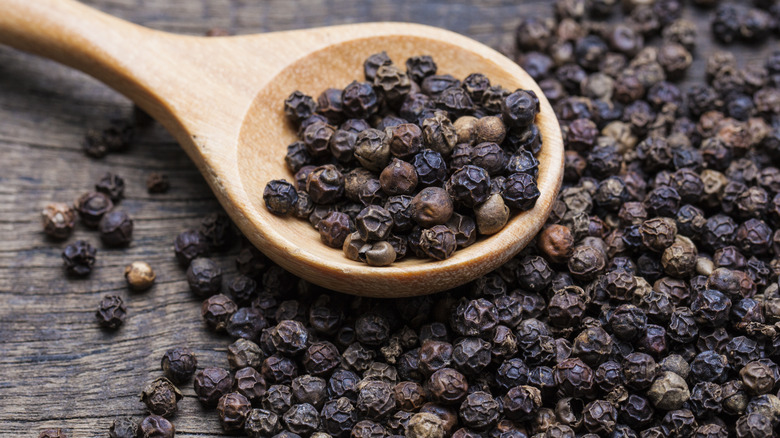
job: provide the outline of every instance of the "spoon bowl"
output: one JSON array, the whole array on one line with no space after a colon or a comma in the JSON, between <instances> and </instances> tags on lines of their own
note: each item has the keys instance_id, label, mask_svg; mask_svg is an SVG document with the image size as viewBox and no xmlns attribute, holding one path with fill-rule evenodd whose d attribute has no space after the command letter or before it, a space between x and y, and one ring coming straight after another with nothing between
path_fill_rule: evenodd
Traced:
<instances>
[{"instance_id":1,"label":"spoon bowl","mask_svg":"<svg viewBox=\"0 0 780 438\"><path fill-rule=\"evenodd\" d=\"M7 14L0 17L0 42L51 58L89 73L131 98L172 133L193 160L231 218L251 242L280 266L307 280L333 290L366 296L399 297L431 293L459 286L499 267L530 242L545 222L561 184L563 161L563 145L559 126L550 105L533 79L511 60L476 41L442 29L408 23L371 23L245 36L214 38L181 36L150 30L109 16L69 0L0 0ZM460 78L481 71L494 83L511 90L521 88L535 91L542 106L536 121L543 138L537 182L541 193L533 210L514 215L503 230L457 252L448 260L436 261L407 258L387 267L373 267L347 259L340 250L326 247L308 221L273 215L265 207L261 196L268 180L294 177L283 162L287 145L296 140L295 131L283 113L282 102L294 89L315 96L328 87L342 87L363 76L362 63L369 55L385 50L398 65L412 55L431 54L442 72Z\"/></svg>"}]
</instances>

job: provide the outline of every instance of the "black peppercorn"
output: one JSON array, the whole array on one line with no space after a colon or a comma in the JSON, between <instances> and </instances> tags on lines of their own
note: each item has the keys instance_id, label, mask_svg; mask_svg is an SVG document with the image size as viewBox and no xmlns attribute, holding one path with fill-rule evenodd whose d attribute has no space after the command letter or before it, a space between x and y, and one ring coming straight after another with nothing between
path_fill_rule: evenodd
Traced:
<instances>
[{"instance_id":1,"label":"black peppercorn","mask_svg":"<svg viewBox=\"0 0 780 438\"><path fill-rule=\"evenodd\" d=\"M88 192L81 196L75 203L75 208L84 224L91 228L96 228L104 214L110 211L114 206L109 196L101 192Z\"/></svg>"},{"instance_id":2,"label":"black peppercorn","mask_svg":"<svg viewBox=\"0 0 780 438\"><path fill-rule=\"evenodd\" d=\"M501 102L501 112L504 123L512 127L522 127L530 125L534 120L539 111L539 100L533 91L518 90L510 94Z\"/></svg>"},{"instance_id":3,"label":"black peppercorn","mask_svg":"<svg viewBox=\"0 0 780 438\"><path fill-rule=\"evenodd\" d=\"M192 261L187 271L187 280L192 292L201 297L207 297L220 292L222 283L222 270L212 259L200 257Z\"/></svg>"},{"instance_id":4,"label":"black peppercorn","mask_svg":"<svg viewBox=\"0 0 780 438\"><path fill-rule=\"evenodd\" d=\"M178 410L177 403L183 398L183 394L174 386L172 382L162 377L155 380L145 387L141 394L141 401L144 402L151 413L165 417L173 416Z\"/></svg>"},{"instance_id":5,"label":"black peppercorn","mask_svg":"<svg viewBox=\"0 0 780 438\"><path fill-rule=\"evenodd\" d=\"M196 230L188 230L178 234L174 241L174 249L177 259L181 265L188 266L192 260L198 257L206 256L211 252L207 241L204 235L200 232Z\"/></svg>"},{"instance_id":6,"label":"black peppercorn","mask_svg":"<svg viewBox=\"0 0 780 438\"><path fill-rule=\"evenodd\" d=\"M163 356L161 362L161 367L165 376L175 383L183 383L190 379L195 372L197 365L197 359L193 352L188 347L178 347L168 350Z\"/></svg>"},{"instance_id":7,"label":"black peppercorn","mask_svg":"<svg viewBox=\"0 0 780 438\"><path fill-rule=\"evenodd\" d=\"M139 436L145 438L159 437L160 438L173 438L175 435L175 428L173 424L162 416L152 414L142 420L139 427Z\"/></svg>"},{"instance_id":8,"label":"black peppercorn","mask_svg":"<svg viewBox=\"0 0 780 438\"><path fill-rule=\"evenodd\" d=\"M298 194L294 186L285 180L271 180L266 186L263 193L263 199L268 210L277 215L286 215L292 212L295 207L298 200Z\"/></svg>"},{"instance_id":9,"label":"black peppercorn","mask_svg":"<svg viewBox=\"0 0 780 438\"><path fill-rule=\"evenodd\" d=\"M349 217L344 213L332 211L317 223L316 227L319 232L322 242L334 248L341 248L345 240L352 230Z\"/></svg>"},{"instance_id":10,"label":"black peppercorn","mask_svg":"<svg viewBox=\"0 0 780 438\"><path fill-rule=\"evenodd\" d=\"M216 406L220 398L224 395L228 393L233 386L233 379L227 371L221 368L204 368L196 373L193 381L195 389L195 393L200 401L200 402L207 406Z\"/></svg>"},{"instance_id":11,"label":"black peppercorn","mask_svg":"<svg viewBox=\"0 0 780 438\"><path fill-rule=\"evenodd\" d=\"M95 262L95 258L97 250L84 240L79 240L69 245L62 251L62 256L67 273L72 275L81 276L85 276L90 274Z\"/></svg>"},{"instance_id":12,"label":"black peppercorn","mask_svg":"<svg viewBox=\"0 0 780 438\"><path fill-rule=\"evenodd\" d=\"M443 260L451 257L457 247L457 243L455 233L448 227L444 225L436 225L428 229L422 231L419 241L420 248L425 255L436 260Z\"/></svg>"},{"instance_id":13,"label":"black peppercorn","mask_svg":"<svg viewBox=\"0 0 780 438\"><path fill-rule=\"evenodd\" d=\"M138 422L128 417L120 417L115 419L109 428L109 438L137 438L139 430L139 426Z\"/></svg>"},{"instance_id":14,"label":"black peppercorn","mask_svg":"<svg viewBox=\"0 0 780 438\"><path fill-rule=\"evenodd\" d=\"M96 314L99 324L103 327L109 329L118 329L124 322L127 311L126 307L121 297L116 295L105 295L100 302Z\"/></svg>"},{"instance_id":15,"label":"black peppercorn","mask_svg":"<svg viewBox=\"0 0 780 438\"><path fill-rule=\"evenodd\" d=\"M223 429L228 432L242 430L247 417L252 408L250 402L242 394L235 392L224 394L219 400L217 406L217 410L219 417L220 423Z\"/></svg>"},{"instance_id":16,"label":"black peppercorn","mask_svg":"<svg viewBox=\"0 0 780 438\"><path fill-rule=\"evenodd\" d=\"M95 189L97 192L101 192L109 196L113 203L118 203L123 198L125 183L123 179L117 175L107 171L95 185Z\"/></svg>"},{"instance_id":17,"label":"black peppercorn","mask_svg":"<svg viewBox=\"0 0 780 438\"><path fill-rule=\"evenodd\" d=\"M98 227L101 239L106 246L124 246L129 244L132 239L133 226L133 222L129 217L126 212L114 210L105 214L100 221Z\"/></svg>"},{"instance_id":18,"label":"black peppercorn","mask_svg":"<svg viewBox=\"0 0 780 438\"><path fill-rule=\"evenodd\" d=\"M151 194L164 193L168 191L170 187L170 183L167 175L157 172L152 172L148 174L146 181L147 192Z\"/></svg>"},{"instance_id":19,"label":"black peppercorn","mask_svg":"<svg viewBox=\"0 0 780 438\"><path fill-rule=\"evenodd\" d=\"M313 98L296 90L284 101L284 110L287 117L296 124L313 115L317 108L316 104Z\"/></svg>"}]
</instances>

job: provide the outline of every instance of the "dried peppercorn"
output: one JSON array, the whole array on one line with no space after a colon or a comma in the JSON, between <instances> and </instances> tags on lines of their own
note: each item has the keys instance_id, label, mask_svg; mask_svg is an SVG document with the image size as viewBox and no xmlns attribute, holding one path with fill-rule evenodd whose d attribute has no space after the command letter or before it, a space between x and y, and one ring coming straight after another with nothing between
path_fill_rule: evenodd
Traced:
<instances>
[{"instance_id":1,"label":"dried peppercorn","mask_svg":"<svg viewBox=\"0 0 780 438\"><path fill-rule=\"evenodd\" d=\"M215 261L209 258L201 257L192 261L187 271L187 281L192 292L201 297L207 297L219 293L222 285L222 271Z\"/></svg>"},{"instance_id":2,"label":"dried peppercorn","mask_svg":"<svg viewBox=\"0 0 780 438\"><path fill-rule=\"evenodd\" d=\"M108 432L110 438L135 438L138 436L139 428L138 422L129 417L119 417L114 420L109 428Z\"/></svg>"},{"instance_id":3,"label":"dried peppercorn","mask_svg":"<svg viewBox=\"0 0 780 438\"><path fill-rule=\"evenodd\" d=\"M244 432L251 438L257 438L265 436L274 436L281 428L280 420L276 413L263 409L252 409L247 416L244 425Z\"/></svg>"},{"instance_id":4,"label":"dried peppercorn","mask_svg":"<svg viewBox=\"0 0 780 438\"><path fill-rule=\"evenodd\" d=\"M177 259L182 266L188 266L192 260L198 257L210 255L210 248L203 234L196 230L187 230L177 235L174 241L174 250Z\"/></svg>"},{"instance_id":5,"label":"dried peppercorn","mask_svg":"<svg viewBox=\"0 0 780 438\"><path fill-rule=\"evenodd\" d=\"M226 431L235 431L242 430L247 417L252 408L250 402L242 394L235 392L224 394L219 400L217 406L217 410L222 428Z\"/></svg>"},{"instance_id":6,"label":"dried peppercorn","mask_svg":"<svg viewBox=\"0 0 780 438\"><path fill-rule=\"evenodd\" d=\"M308 348L303 358L303 364L308 373L318 376L326 376L339 366L339 352L335 345L326 341L312 343Z\"/></svg>"},{"instance_id":7,"label":"dried peppercorn","mask_svg":"<svg viewBox=\"0 0 780 438\"><path fill-rule=\"evenodd\" d=\"M95 261L97 250L84 240L79 240L69 245L62 251L62 256L67 274L78 276L85 276L90 274Z\"/></svg>"},{"instance_id":8,"label":"dried peppercorn","mask_svg":"<svg viewBox=\"0 0 780 438\"><path fill-rule=\"evenodd\" d=\"M541 392L536 387L525 385L521 385L509 389L505 395L501 399L503 403L503 413L509 419L515 421L523 421L531 419L536 412L541 406L542 401Z\"/></svg>"},{"instance_id":9,"label":"dried peppercorn","mask_svg":"<svg viewBox=\"0 0 780 438\"><path fill-rule=\"evenodd\" d=\"M169 190L170 186L169 179L167 175L159 172L152 172L147 175L146 182L147 192L151 194L165 193Z\"/></svg>"},{"instance_id":10,"label":"dried peppercorn","mask_svg":"<svg viewBox=\"0 0 780 438\"><path fill-rule=\"evenodd\" d=\"M286 215L292 212L295 207L298 200L298 193L292 185L285 180L271 180L266 186L263 193L263 199L268 210L277 215Z\"/></svg>"},{"instance_id":11,"label":"dried peppercorn","mask_svg":"<svg viewBox=\"0 0 780 438\"><path fill-rule=\"evenodd\" d=\"M44 233L50 237L56 239L65 239L70 236L75 226L75 212L69 205L62 203L52 203L47 205L43 210L41 216Z\"/></svg>"},{"instance_id":12,"label":"dried peppercorn","mask_svg":"<svg viewBox=\"0 0 780 438\"><path fill-rule=\"evenodd\" d=\"M124 246L129 244L132 239L133 227L133 222L129 217L126 212L119 210L114 210L105 214L100 221L98 227L101 239L106 246Z\"/></svg>"},{"instance_id":13,"label":"dried peppercorn","mask_svg":"<svg viewBox=\"0 0 780 438\"><path fill-rule=\"evenodd\" d=\"M125 186L124 179L113 173L107 171L95 185L95 189L97 192L101 192L109 196L109 197L113 203L118 203L123 198Z\"/></svg>"},{"instance_id":14,"label":"dried peppercorn","mask_svg":"<svg viewBox=\"0 0 780 438\"><path fill-rule=\"evenodd\" d=\"M444 225L436 225L428 229L422 231L419 241L420 248L425 255L436 260L443 260L451 257L457 247L457 242L455 234L450 228Z\"/></svg>"},{"instance_id":15,"label":"dried peppercorn","mask_svg":"<svg viewBox=\"0 0 780 438\"><path fill-rule=\"evenodd\" d=\"M518 90L510 94L501 102L501 114L504 123L511 127L524 127L532 124L539 111L539 100L533 91Z\"/></svg>"},{"instance_id":16,"label":"dried peppercorn","mask_svg":"<svg viewBox=\"0 0 780 438\"><path fill-rule=\"evenodd\" d=\"M669 410L673 410L682 408L684 403L687 402L690 397L688 386L684 379L675 373L667 371L661 374L653 383L648 390L648 397L651 401L658 409Z\"/></svg>"},{"instance_id":17,"label":"dried peppercorn","mask_svg":"<svg viewBox=\"0 0 780 438\"><path fill-rule=\"evenodd\" d=\"M261 370L264 377L267 381L274 383L284 383L289 384L298 374L298 368L296 362L289 358L278 354L272 354L263 360Z\"/></svg>"},{"instance_id":18,"label":"dried peppercorn","mask_svg":"<svg viewBox=\"0 0 780 438\"><path fill-rule=\"evenodd\" d=\"M178 410L177 403L183 398L183 394L175 387L173 383L166 378L162 377L155 380L145 387L141 394L141 401L143 401L151 413L165 417L173 416Z\"/></svg>"},{"instance_id":19,"label":"dried peppercorn","mask_svg":"<svg viewBox=\"0 0 780 438\"><path fill-rule=\"evenodd\" d=\"M441 368L433 373L428 379L427 384L427 388L431 398L435 401L444 404L455 404L460 403L467 393L469 386L464 375L457 371L451 368Z\"/></svg>"},{"instance_id":20,"label":"dried peppercorn","mask_svg":"<svg viewBox=\"0 0 780 438\"><path fill-rule=\"evenodd\" d=\"M230 298L223 294L217 294L209 297L203 301L201 308L201 313L202 317L206 323L212 330L219 331L224 331L232 315L239 309L236 305Z\"/></svg>"},{"instance_id":21,"label":"dried peppercorn","mask_svg":"<svg viewBox=\"0 0 780 438\"><path fill-rule=\"evenodd\" d=\"M233 385L233 380L229 372L221 368L211 367L196 372L193 380L195 393L202 404L212 407L217 405L219 399L230 391Z\"/></svg>"},{"instance_id":22,"label":"dried peppercorn","mask_svg":"<svg viewBox=\"0 0 780 438\"><path fill-rule=\"evenodd\" d=\"M124 322L127 312L126 307L121 297L117 295L106 295L101 299L96 312L96 316L99 324L103 327L109 329L118 329Z\"/></svg>"},{"instance_id":23,"label":"dried peppercorn","mask_svg":"<svg viewBox=\"0 0 780 438\"><path fill-rule=\"evenodd\" d=\"M752 395L761 395L770 392L776 383L776 378L775 373L772 369L769 364L761 361L752 361L747 363L740 369L739 374L746 392Z\"/></svg>"},{"instance_id":24,"label":"dried peppercorn","mask_svg":"<svg viewBox=\"0 0 780 438\"><path fill-rule=\"evenodd\" d=\"M317 223L316 227L323 243L334 248L341 248L346 238L351 232L350 218L344 213L332 211Z\"/></svg>"},{"instance_id":25,"label":"dried peppercorn","mask_svg":"<svg viewBox=\"0 0 780 438\"><path fill-rule=\"evenodd\" d=\"M166 377L175 383L183 383L190 379L195 372L197 367L197 359L193 352L188 347L178 347L166 351L161 361L161 367Z\"/></svg>"},{"instance_id":26,"label":"dried peppercorn","mask_svg":"<svg viewBox=\"0 0 780 438\"><path fill-rule=\"evenodd\" d=\"M175 435L175 426L168 420L161 416L152 414L142 420L139 427L139 436L146 438L156 437L163 438L173 438Z\"/></svg>"},{"instance_id":27,"label":"dried peppercorn","mask_svg":"<svg viewBox=\"0 0 780 438\"><path fill-rule=\"evenodd\" d=\"M314 114L317 108L316 102L314 100L311 96L306 95L300 91L296 90L287 97L284 102L284 111L287 117L294 123L298 123Z\"/></svg>"},{"instance_id":28,"label":"dried peppercorn","mask_svg":"<svg viewBox=\"0 0 780 438\"><path fill-rule=\"evenodd\" d=\"M109 196L101 192L88 192L81 196L75 203L75 208L84 224L91 228L96 228L105 213L109 212L114 206Z\"/></svg>"}]
</instances>

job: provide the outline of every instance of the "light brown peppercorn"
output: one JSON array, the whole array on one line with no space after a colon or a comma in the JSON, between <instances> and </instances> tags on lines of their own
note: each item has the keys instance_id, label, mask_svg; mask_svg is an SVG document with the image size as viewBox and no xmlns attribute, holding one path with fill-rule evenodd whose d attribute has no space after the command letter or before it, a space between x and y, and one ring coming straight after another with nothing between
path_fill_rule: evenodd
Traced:
<instances>
[{"instance_id":1,"label":"light brown peppercorn","mask_svg":"<svg viewBox=\"0 0 780 438\"><path fill-rule=\"evenodd\" d=\"M453 123L458 139L458 144L464 144L473 145L476 141L476 126L478 122L478 118L471 116L461 116Z\"/></svg>"},{"instance_id":2,"label":"light brown peppercorn","mask_svg":"<svg viewBox=\"0 0 780 438\"><path fill-rule=\"evenodd\" d=\"M65 239L70 235L75 225L75 220L76 214L75 210L65 203L51 203L46 206L42 212L42 222L44 233L55 239Z\"/></svg>"},{"instance_id":3,"label":"light brown peppercorn","mask_svg":"<svg viewBox=\"0 0 780 438\"><path fill-rule=\"evenodd\" d=\"M752 395L761 395L770 392L776 383L772 369L765 363L761 361L751 361L746 364L739 372L740 377L747 392Z\"/></svg>"},{"instance_id":4,"label":"light brown peppercorn","mask_svg":"<svg viewBox=\"0 0 780 438\"><path fill-rule=\"evenodd\" d=\"M422 251L431 258L438 260L443 260L451 257L457 247L457 242L455 234L450 228L444 225L436 225L431 228L425 230L421 233L419 245Z\"/></svg>"},{"instance_id":5,"label":"light brown peppercorn","mask_svg":"<svg viewBox=\"0 0 780 438\"><path fill-rule=\"evenodd\" d=\"M458 141L458 137L455 129L451 122L443 112L437 112L434 116L426 119L422 122L422 128L424 144L429 148L439 153L444 156L449 156L454 148Z\"/></svg>"},{"instance_id":6,"label":"light brown peppercorn","mask_svg":"<svg viewBox=\"0 0 780 438\"><path fill-rule=\"evenodd\" d=\"M554 263L566 263L572 252L572 248L574 243L574 238L569 228L563 225L553 224L544 229L539 235L537 242L538 247L544 256L550 261Z\"/></svg>"},{"instance_id":7,"label":"light brown peppercorn","mask_svg":"<svg viewBox=\"0 0 780 438\"><path fill-rule=\"evenodd\" d=\"M698 256L698 252L694 243L687 237L678 235L673 244L664 250L661 258L661 262L664 270L668 275L679 278L684 278L693 273L696 267Z\"/></svg>"},{"instance_id":8,"label":"light brown peppercorn","mask_svg":"<svg viewBox=\"0 0 780 438\"><path fill-rule=\"evenodd\" d=\"M350 234L345 240L342 248L344 252L345 256L351 260L358 261L359 259L359 254L362 247L367 245L367 242L361 237L359 232L356 231Z\"/></svg>"},{"instance_id":9,"label":"light brown peppercorn","mask_svg":"<svg viewBox=\"0 0 780 438\"><path fill-rule=\"evenodd\" d=\"M410 420L405 430L405 436L409 438L443 438L445 433L444 428L444 422L436 415L429 413L422 412L413 415Z\"/></svg>"},{"instance_id":10,"label":"light brown peppercorn","mask_svg":"<svg viewBox=\"0 0 780 438\"><path fill-rule=\"evenodd\" d=\"M662 373L653 383L647 393L648 399L658 408L664 410L674 410L682 408L683 404L690 398L690 392L687 384L683 378L672 372L666 372Z\"/></svg>"},{"instance_id":11,"label":"light brown peppercorn","mask_svg":"<svg viewBox=\"0 0 780 438\"><path fill-rule=\"evenodd\" d=\"M476 138L474 143L491 142L501 144L506 136L507 130L501 118L494 116L487 116L481 118L476 122L475 131Z\"/></svg>"},{"instance_id":12,"label":"light brown peppercorn","mask_svg":"<svg viewBox=\"0 0 780 438\"><path fill-rule=\"evenodd\" d=\"M453 205L452 200L447 191L439 187L427 187L421 191L413 198L412 203L413 218L421 227L429 227L446 223L453 214Z\"/></svg>"},{"instance_id":13,"label":"light brown peppercorn","mask_svg":"<svg viewBox=\"0 0 780 438\"><path fill-rule=\"evenodd\" d=\"M642 243L646 248L656 252L662 252L667 248L672 245L675 240L677 232L676 224L674 220L666 217L659 217L645 220L640 227L640 232Z\"/></svg>"},{"instance_id":14,"label":"light brown peppercorn","mask_svg":"<svg viewBox=\"0 0 780 438\"><path fill-rule=\"evenodd\" d=\"M415 167L408 162L393 158L389 165L382 170L379 180L383 191L389 195L397 195L412 194L418 183L418 176Z\"/></svg>"},{"instance_id":15,"label":"light brown peppercorn","mask_svg":"<svg viewBox=\"0 0 780 438\"><path fill-rule=\"evenodd\" d=\"M372 244L364 245L359 252L359 258L371 266L387 266L393 263L396 258L396 251L390 243L386 241L380 241Z\"/></svg>"},{"instance_id":16,"label":"light brown peppercorn","mask_svg":"<svg viewBox=\"0 0 780 438\"><path fill-rule=\"evenodd\" d=\"M149 289L153 284L156 278L156 274L152 268L148 263L140 261L135 261L125 267L124 275L128 284L129 288L135 291L141 291Z\"/></svg>"},{"instance_id":17,"label":"light brown peppercorn","mask_svg":"<svg viewBox=\"0 0 780 438\"><path fill-rule=\"evenodd\" d=\"M418 125L411 123L404 123L386 130L386 134L389 136L388 141L390 153L394 156L400 158L405 158L410 157L419 152L422 147L422 131Z\"/></svg>"},{"instance_id":18,"label":"light brown peppercorn","mask_svg":"<svg viewBox=\"0 0 780 438\"><path fill-rule=\"evenodd\" d=\"M388 139L385 133L376 129L369 129L358 134L354 155L363 167L372 171L379 172L383 170L389 163L391 157Z\"/></svg>"},{"instance_id":19,"label":"light brown peppercorn","mask_svg":"<svg viewBox=\"0 0 780 438\"><path fill-rule=\"evenodd\" d=\"M493 194L483 203L475 207L476 221L477 227L480 234L485 235L494 234L503 229L509 219L510 214L510 210L505 204L500 194Z\"/></svg>"}]
</instances>

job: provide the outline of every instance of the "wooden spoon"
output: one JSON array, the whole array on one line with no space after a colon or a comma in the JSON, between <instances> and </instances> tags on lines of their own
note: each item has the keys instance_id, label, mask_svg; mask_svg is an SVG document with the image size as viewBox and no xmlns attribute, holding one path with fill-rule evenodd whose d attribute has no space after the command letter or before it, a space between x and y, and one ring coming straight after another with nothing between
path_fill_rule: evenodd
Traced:
<instances>
[{"instance_id":1,"label":"wooden spoon","mask_svg":"<svg viewBox=\"0 0 780 438\"><path fill-rule=\"evenodd\" d=\"M127 96L166 127L194 161L227 212L252 243L279 265L300 277L333 290L374 297L396 297L426 294L458 286L496 269L520 251L544 225L562 181L563 149L560 128L550 105L533 79L508 58L476 41L442 29L408 23L369 23L225 38L183 36L156 31L117 19L71 0L0 0L0 42L49 58L88 73ZM261 196L268 180L282 178L293 179L283 160L287 145L295 140L295 132L284 116L281 102L296 89L315 96L328 87L343 87L354 79L363 79L362 64L365 57L384 50L401 66L409 55L432 54L441 71L462 78L473 72L485 73L493 84L533 90L541 99L541 111L537 119L543 138L538 179L541 195L533 210L514 216L502 231L458 252L448 260L434 261L407 258L388 267L372 267L346 259L341 251L324 246L308 221L275 216L266 210Z\"/></svg>"}]
</instances>

